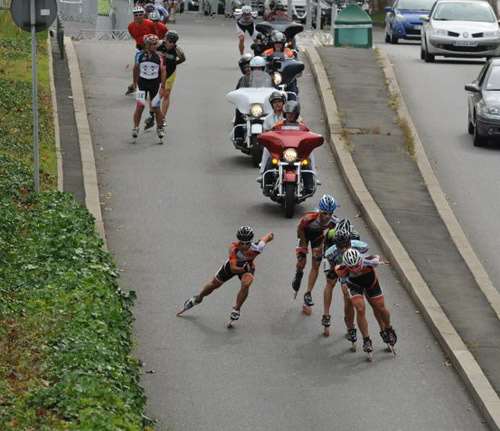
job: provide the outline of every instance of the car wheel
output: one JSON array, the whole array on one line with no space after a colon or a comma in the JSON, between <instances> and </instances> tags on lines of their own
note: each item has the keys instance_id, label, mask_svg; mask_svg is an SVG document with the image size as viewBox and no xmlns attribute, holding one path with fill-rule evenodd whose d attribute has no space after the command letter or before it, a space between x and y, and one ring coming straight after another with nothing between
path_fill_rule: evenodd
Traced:
<instances>
[{"instance_id":1,"label":"car wheel","mask_svg":"<svg viewBox=\"0 0 500 431\"><path fill-rule=\"evenodd\" d=\"M426 63L430 63L435 61L435 56L429 53L427 48L428 48L426 43L426 49L424 51L424 59Z\"/></svg>"},{"instance_id":2,"label":"car wheel","mask_svg":"<svg viewBox=\"0 0 500 431\"><path fill-rule=\"evenodd\" d=\"M393 33L390 37L390 43L392 44L396 44L398 43L398 39Z\"/></svg>"},{"instance_id":3,"label":"car wheel","mask_svg":"<svg viewBox=\"0 0 500 431\"><path fill-rule=\"evenodd\" d=\"M475 130L474 124L472 123L470 119L468 119L468 134L473 135Z\"/></svg>"},{"instance_id":4,"label":"car wheel","mask_svg":"<svg viewBox=\"0 0 500 431\"><path fill-rule=\"evenodd\" d=\"M479 129L478 127L474 127L474 129L473 134L474 134L473 138L473 142L474 146L479 147L480 147L484 146L487 142L487 138L479 134Z\"/></svg>"},{"instance_id":5,"label":"car wheel","mask_svg":"<svg viewBox=\"0 0 500 431\"><path fill-rule=\"evenodd\" d=\"M420 59L423 60L425 59L425 55L423 47L421 45L420 55Z\"/></svg>"}]
</instances>

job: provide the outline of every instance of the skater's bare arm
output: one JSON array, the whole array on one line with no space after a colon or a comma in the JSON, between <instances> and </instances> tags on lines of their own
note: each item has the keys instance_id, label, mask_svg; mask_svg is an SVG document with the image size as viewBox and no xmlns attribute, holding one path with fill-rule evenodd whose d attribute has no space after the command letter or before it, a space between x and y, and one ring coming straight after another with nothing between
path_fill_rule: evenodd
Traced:
<instances>
[{"instance_id":1,"label":"skater's bare arm","mask_svg":"<svg viewBox=\"0 0 500 431\"><path fill-rule=\"evenodd\" d=\"M183 50L178 47L176 47L177 58L176 63L178 65L183 63L186 59L185 55L183 51Z\"/></svg>"},{"instance_id":2,"label":"skater's bare arm","mask_svg":"<svg viewBox=\"0 0 500 431\"><path fill-rule=\"evenodd\" d=\"M272 241L274 237L274 234L271 232L269 232L269 233L262 237L261 240L262 241L267 244L268 243Z\"/></svg>"}]
</instances>

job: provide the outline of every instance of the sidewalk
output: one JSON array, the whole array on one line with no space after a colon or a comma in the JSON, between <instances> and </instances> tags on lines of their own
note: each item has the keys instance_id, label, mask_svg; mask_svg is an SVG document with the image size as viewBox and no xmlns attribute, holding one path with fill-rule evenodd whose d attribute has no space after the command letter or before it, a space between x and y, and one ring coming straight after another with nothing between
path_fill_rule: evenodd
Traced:
<instances>
[{"instance_id":1,"label":"sidewalk","mask_svg":"<svg viewBox=\"0 0 500 431\"><path fill-rule=\"evenodd\" d=\"M388 105L389 97L382 71L372 50L322 47L318 51L329 78L352 149L352 156L368 189L448 317L485 373L496 392L500 393L500 322L464 263L436 209L421 177L415 162L406 151L404 137L397 123L395 114Z\"/></svg>"}]
</instances>

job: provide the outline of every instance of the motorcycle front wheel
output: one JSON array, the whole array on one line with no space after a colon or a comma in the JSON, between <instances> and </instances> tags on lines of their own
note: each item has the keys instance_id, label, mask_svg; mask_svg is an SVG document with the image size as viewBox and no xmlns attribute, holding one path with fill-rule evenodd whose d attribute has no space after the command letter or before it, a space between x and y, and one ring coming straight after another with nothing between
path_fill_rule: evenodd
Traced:
<instances>
[{"instance_id":1,"label":"motorcycle front wheel","mask_svg":"<svg viewBox=\"0 0 500 431\"><path fill-rule=\"evenodd\" d=\"M256 137L252 137L251 148L251 152L250 152L252 159L253 164L255 167L259 167L260 162L261 162L263 150L262 145L258 143Z\"/></svg>"},{"instance_id":2,"label":"motorcycle front wheel","mask_svg":"<svg viewBox=\"0 0 500 431\"><path fill-rule=\"evenodd\" d=\"M284 183L284 206L285 214L286 218L292 218L294 214L295 206L296 202L295 201L295 197L296 183Z\"/></svg>"}]
</instances>

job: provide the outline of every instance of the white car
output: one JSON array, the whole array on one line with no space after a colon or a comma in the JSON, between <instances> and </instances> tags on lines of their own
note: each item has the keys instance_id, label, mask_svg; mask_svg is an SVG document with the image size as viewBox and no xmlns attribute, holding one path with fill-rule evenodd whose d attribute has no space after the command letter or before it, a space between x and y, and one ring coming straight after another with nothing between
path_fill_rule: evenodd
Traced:
<instances>
[{"instance_id":1,"label":"white car","mask_svg":"<svg viewBox=\"0 0 500 431\"><path fill-rule=\"evenodd\" d=\"M421 43L421 58L427 62L434 62L435 56L454 57L491 57L497 55L497 51L500 44L500 29L494 11L486 1L470 0L438 0L434 5L428 17L422 16L423 25Z\"/></svg>"}]
</instances>

